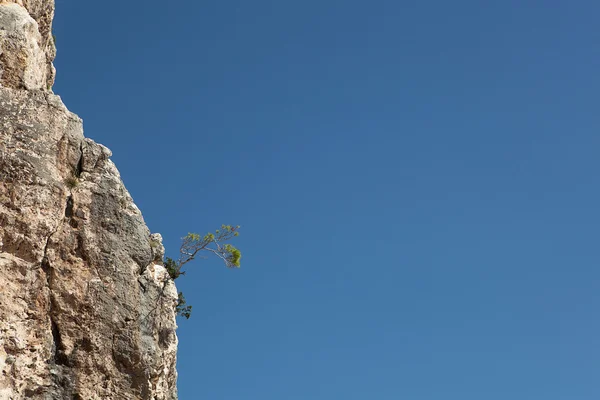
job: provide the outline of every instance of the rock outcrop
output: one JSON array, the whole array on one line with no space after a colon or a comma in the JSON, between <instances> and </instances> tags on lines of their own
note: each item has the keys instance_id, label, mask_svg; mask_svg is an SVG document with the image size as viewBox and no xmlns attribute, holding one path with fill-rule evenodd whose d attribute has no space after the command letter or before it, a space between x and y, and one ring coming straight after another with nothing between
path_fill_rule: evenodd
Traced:
<instances>
[{"instance_id":1,"label":"rock outcrop","mask_svg":"<svg viewBox=\"0 0 600 400\"><path fill-rule=\"evenodd\" d=\"M0 400L41 399L176 399L176 357L177 345L175 314L177 291L162 264L163 250L160 235L151 234L121 180L108 149L84 137L81 120L66 109L60 98L50 91L55 74L52 64L55 53L51 32L54 4L52 0L19 0L11 2L0 2Z\"/></svg>"},{"instance_id":2,"label":"rock outcrop","mask_svg":"<svg viewBox=\"0 0 600 400\"><path fill-rule=\"evenodd\" d=\"M51 25L54 12L54 2L50 0L20 0L10 1L0 0L0 84L5 87L30 90L41 89L50 89L54 83L55 72L52 62L56 54L55 44L51 31Z\"/></svg>"}]
</instances>

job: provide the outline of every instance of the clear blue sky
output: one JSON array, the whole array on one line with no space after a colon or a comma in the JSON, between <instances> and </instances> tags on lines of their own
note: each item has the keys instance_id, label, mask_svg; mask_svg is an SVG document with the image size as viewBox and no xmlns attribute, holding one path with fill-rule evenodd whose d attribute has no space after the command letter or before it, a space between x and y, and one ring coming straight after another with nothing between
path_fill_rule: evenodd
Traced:
<instances>
[{"instance_id":1,"label":"clear blue sky","mask_svg":"<svg viewBox=\"0 0 600 400\"><path fill-rule=\"evenodd\" d=\"M213 260L195 262L177 283L195 309L191 320L180 320L179 385L181 399L258 400L448 400L588 400L600 398L600 247L598 243L600 220L600 110L600 5L599 1L517 0L494 1L305 0L129 1L114 3L57 0L57 94L84 119L86 135L114 150L113 158L152 231L162 233L171 256L176 254L180 237L190 231L206 232L226 223L242 225L243 269L232 272Z\"/></svg>"}]
</instances>

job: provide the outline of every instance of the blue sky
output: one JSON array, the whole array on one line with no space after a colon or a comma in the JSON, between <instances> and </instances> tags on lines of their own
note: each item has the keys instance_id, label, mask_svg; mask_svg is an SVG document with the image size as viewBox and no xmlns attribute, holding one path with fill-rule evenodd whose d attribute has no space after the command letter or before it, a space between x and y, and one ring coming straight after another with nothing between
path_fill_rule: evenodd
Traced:
<instances>
[{"instance_id":1,"label":"blue sky","mask_svg":"<svg viewBox=\"0 0 600 400\"><path fill-rule=\"evenodd\" d=\"M600 271L599 228L600 66L598 1L474 1L243 0L171 2L148 0L106 4L58 0L55 27L58 48L56 92L84 121L86 135L114 150L113 158L152 231L162 233L170 255L176 255L180 237L191 231L206 232L226 223L241 225L242 270L228 270L212 259L192 263L178 285L194 308L192 319L180 321L179 384L180 399L269 400L323 399L432 400L586 400L600 398Z\"/></svg>"}]
</instances>

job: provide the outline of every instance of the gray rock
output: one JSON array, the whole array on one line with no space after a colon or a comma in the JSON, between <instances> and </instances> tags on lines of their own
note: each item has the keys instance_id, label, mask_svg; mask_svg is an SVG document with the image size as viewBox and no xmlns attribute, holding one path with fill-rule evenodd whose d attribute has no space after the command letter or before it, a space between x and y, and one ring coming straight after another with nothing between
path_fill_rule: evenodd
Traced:
<instances>
[{"instance_id":1,"label":"gray rock","mask_svg":"<svg viewBox=\"0 0 600 400\"><path fill-rule=\"evenodd\" d=\"M31 89L48 89L48 74L46 53L37 22L32 18L24 7L14 3L0 4L0 45L0 82L4 87Z\"/></svg>"},{"instance_id":2,"label":"gray rock","mask_svg":"<svg viewBox=\"0 0 600 400\"><path fill-rule=\"evenodd\" d=\"M9 4L0 1L0 65L3 72L0 90L0 288L0 399L135 399L172 400L177 398L175 369L177 346L175 311L178 291L162 265L164 250L160 234L151 235L140 212L122 182L108 149L84 137L81 120L66 109L59 97L46 91L48 59L53 58L43 40L49 36L54 5L52 1L41 0L33 1L20 0Z\"/></svg>"}]
</instances>

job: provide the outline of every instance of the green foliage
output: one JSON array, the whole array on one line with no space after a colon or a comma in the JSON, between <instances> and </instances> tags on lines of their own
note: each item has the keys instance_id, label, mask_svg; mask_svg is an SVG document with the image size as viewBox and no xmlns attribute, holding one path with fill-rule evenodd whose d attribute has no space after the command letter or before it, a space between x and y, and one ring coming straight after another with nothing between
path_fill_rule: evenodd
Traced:
<instances>
[{"instance_id":1,"label":"green foliage","mask_svg":"<svg viewBox=\"0 0 600 400\"><path fill-rule=\"evenodd\" d=\"M241 252L231 244L221 244L239 235L239 226L222 225L220 230L216 230L215 233L210 232L202 236L196 233L188 233L182 240L182 244L180 250L180 257L178 261L180 267L192 260L197 256L199 252L203 251L212 253L221 259L228 268L240 268Z\"/></svg>"},{"instance_id":2,"label":"green foliage","mask_svg":"<svg viewBox=\"0 0 600 400\"><path fill-rule=\"evenodd\" d=\"M78 178L74 176L71 176L65 179L65 183L69 189L73 189L78 186L79 182Z\"/></svg>"},{"instance_id":3,"label":"green foliage","mask_svg":"<svg viewBox=\"0 0 600 400\"><path fill-rule=\"evenodd\" d=\"M164 265L168 272L170 277L174 280L178 278L182 275L185 275L185 272L181 271L181 268L176 261L169 257L166 257L164 261Z\"/></svg>"},{"instance_id":4,"label":"green foliage","mask_svg":"<svg viewBox=\"0 0 600 400\"><path fill-rule=\"evenodd\" d=\"M241 253L240 250L229 244L225 244L224 248L226 253L228 254L227 259L228 266L239 268L240 266Z\"/></svg>"},{"instance_id":5,"label":"green foliage","mask_svg":"<svg viewBox=\"0 0 600 400\"><path fill-rule=\"evenodd\" d=\"M212 253L222 260L227 268L240 268L241 253L239 249L228 243L223 243L239 235L239 226L222 225L220 229L215 231L215 233L210 232L202 236L196 233L188 233L182 240L178 259L176 260L165 256L164 265L170 277L174 280L185 274L182 268L185 264L195 259L202 252ZM176 308L177 315L189 318L191 314L191 306L186 305L185 298L180 291Z\"/></svg>"},{"instance_id":6,"label":"green foliage","mask_svg":"<svg viewBox=\"0 0 600 400\"><path fill-rule=\"evenodd\" d=\"M176 306L176 311L177 315L179 315L188 319L190 318L192 310L192 306L190 305L186 305L185 297L184 296L182 292L178 292L178 302Z\"/></svg>"}]
</instances>

